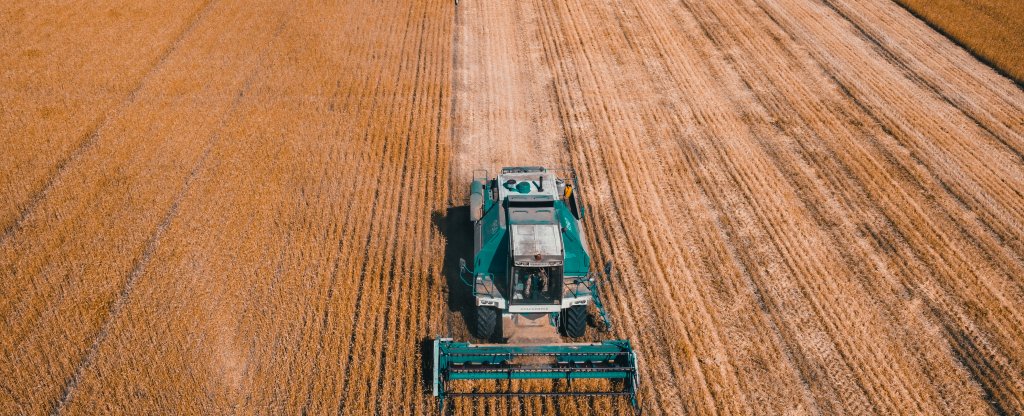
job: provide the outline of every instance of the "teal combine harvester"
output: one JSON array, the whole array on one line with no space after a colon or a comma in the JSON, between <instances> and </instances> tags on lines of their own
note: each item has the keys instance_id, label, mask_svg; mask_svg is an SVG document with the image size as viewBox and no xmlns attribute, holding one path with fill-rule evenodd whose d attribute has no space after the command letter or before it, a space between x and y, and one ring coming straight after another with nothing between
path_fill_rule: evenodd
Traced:
<instances>
[{"instance_id":1,"label":"teal combine harvester","mask_svg":"<svg viewBox=\"0 0 1024 416\"><path fill-rule=\"evenodd\" d=\"M442 337L433 340L433 369L432 392L438 399L443 414L445 397L483 396L626 396L637 411L638 372L636 354L628 340L608 340L586 343L562 343L558 333L571 338L584 337L587 328L588 306L593 303L605 330L611 330L611 322L600 300L598 273L590 271L591 261L582 224L585 209L576 194L575 179L570 183L543 167L507 167L493 180L483 171L475 172L470 191L470 216L474 238L474 258L471 271L464 260L460 261L460 277L471 288L475 303L475 336L487 340L498 338L505 343L472 344ZM566 380L567 388L549 392L526 392L509 389L502 392L456 392L451 388L457 380L522 380L527 379ZM573 379L610 379L614 388L597 391L572 391ZM610 261L604 268L604 278L608 278L612 270Z\"/></svg>"}]
</instances>

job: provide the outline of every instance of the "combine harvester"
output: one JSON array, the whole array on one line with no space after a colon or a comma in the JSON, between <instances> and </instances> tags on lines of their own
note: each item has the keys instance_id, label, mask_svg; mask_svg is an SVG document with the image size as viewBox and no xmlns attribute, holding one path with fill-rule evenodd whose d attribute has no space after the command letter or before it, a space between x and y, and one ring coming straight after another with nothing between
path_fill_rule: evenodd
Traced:
<instances>
[{"instance_id":1,"label":"combine harvester","mask_svg":"<svg viewBox=\"0 0 1024 416\"><path fill-rule=\"evenodd\" d=\"M472 290L476 305L475 334L488 341L499 336L505 343L473 344L440 337L433 340L433 395L437 397L443 414L445 397L486 396L628 396L635 410L639 411L637 396L638 380L637 357L628 340L608 340L590 343L562 343L559 332L572 339L584 336L587 328L588 304L593 303L600 315L605 331L611 330L611 323L599 297L597 273L591 273L586 239L581 226L584 210L572 184L541 167L507 167L493 180L484 171L475 171L470 191L470 214L474 237L474 260L470 271L464 259L460 260L460 277ZM511 380L564 379L570 388L565 391L529 392L511 390ZM509 389L503 392L455 392L454 382L460 380L509 380ZM573 379L610 379L616 388L600 391L571 391ZM611 262L605 266L605 279L611 274Z\"/></svg>"}]
</instances>

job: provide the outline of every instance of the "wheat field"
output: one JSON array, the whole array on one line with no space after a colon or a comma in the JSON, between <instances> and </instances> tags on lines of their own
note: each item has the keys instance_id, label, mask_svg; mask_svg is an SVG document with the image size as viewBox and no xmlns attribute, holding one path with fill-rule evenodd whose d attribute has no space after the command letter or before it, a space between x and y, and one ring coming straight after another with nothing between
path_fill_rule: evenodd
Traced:
<instances>
[{"instance_id":1,"label":"wheat field","mask_svg":"<svg viewBox=\"0 0 1024 416\"><path fill-rule=\"evenodd\" d=\"M586 1L335 2L99 0L88 4L9 2L0 5L0 282L0 414L438 414L437 403L426 391L423 341L440 334L471 341L466 290L457 286L457 258L471 256L464 208L472 170L540 164L576 172L587 211L585 222L595 265L613 259L616 272L603 288L616 331L587 337L630 338L641 356L641 407L653 414L1024 414L1024 91L895 3L886 0ZM606 398L454 399L449 414L628 414L626 402ZM532 381L519 387L540 391L557 383Z\"/></svg>"},{"instance_id":2,"label":"wheat field","mask_svg":"<svg viewBox=\"0 0 1024 416\"><path fill-rule=\"evenodd\" d=\"M1024 82L1024 16L1024 3L1016 1L994 0L965 1L951 0L934 0L930 1L912 0L899 0L897 1L917 16L928 22L960 43L966 48L994 65L1016 80L1019 85Z\"/></svg>"}]
</instances>

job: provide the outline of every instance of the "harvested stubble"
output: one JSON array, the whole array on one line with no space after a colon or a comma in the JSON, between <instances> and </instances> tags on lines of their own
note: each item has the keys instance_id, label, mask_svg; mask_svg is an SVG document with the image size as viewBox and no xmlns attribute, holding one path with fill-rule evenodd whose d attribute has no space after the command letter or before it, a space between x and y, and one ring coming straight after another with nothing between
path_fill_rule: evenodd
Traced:
<instances>
[{"instance_id":1,"label":"harvested stubble","mask_svg":"<svg viewBox=\"0 0 1024 416\"><path fill-rule=\"evenodd\" d=\"M1022 169L1024 93L898 6L888 2L820 1L660 2L601 3L573 1L464 2L457 11L454 180L464 181L471 169L517 163L522 159L557 161L547 149L562 149L580 178L591 216L589 230L597 259L615 259L618 271L605 300L619 324L617 336L635 339L643 359L643 407L667 413L906 413L947 414L1021 412L1024 388L1018 369L1024 364L1020 276L1024 276ZM524 132L488 146L475 137L485 132ZM508 91L486 87L494 78L513 85ZM524 414L537 411L548 402L526 401ZM491 410L478 403L465 405L466 413Z\"/></svg>"}]
</instances>

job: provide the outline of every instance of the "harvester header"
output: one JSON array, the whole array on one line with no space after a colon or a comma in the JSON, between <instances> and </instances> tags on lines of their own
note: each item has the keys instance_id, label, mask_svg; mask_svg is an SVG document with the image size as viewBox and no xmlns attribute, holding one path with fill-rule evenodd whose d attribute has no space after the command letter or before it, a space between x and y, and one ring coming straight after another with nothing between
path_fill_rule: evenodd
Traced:
<instances>
[{"instance_id":1,"label":"harvester header","mask_svg":"<svg viewBox=\"0 0 1024 416\"><path fill-rule=\"evenodd\" d=\"M594 306L603 329L609 331L612 324L600 300L599 291L601 281L610 279L612 262L606 264L603 275L592 270L583 223L585 209L577 195L575 178L569 181L542 167L506 167L496 178L488 178L486 171L476 171L470 187L470 218L472 223L474 247L472 267L464 260L460 261L460 278L471 288L475 307L474 333L480 340L501 342L472 344L438 336L433 342L433 368L432 391L443 409L445 397L484 396L626 396L638 410L637 390L638 382L637 356L628 340L608 340L584 343L563 343L560 336L579 339L586 334L590 305ZM523 392L510 389L501 392L453 391L453 382L460 380L524 380L529 379L566 380L569 387L575 379L607 379L614 388L597 391L573 391Z\"/></svg>"}]
</instances>

